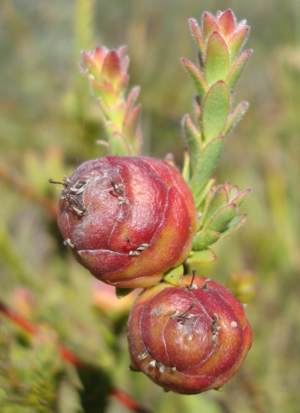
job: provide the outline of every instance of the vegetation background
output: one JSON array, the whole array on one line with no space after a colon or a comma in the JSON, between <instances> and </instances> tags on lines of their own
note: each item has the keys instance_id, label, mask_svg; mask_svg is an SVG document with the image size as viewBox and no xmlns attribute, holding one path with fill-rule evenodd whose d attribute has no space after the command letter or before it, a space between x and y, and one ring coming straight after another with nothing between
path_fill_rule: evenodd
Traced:
<instances>
[{"instance_id":1,"label":"vegetation background","mask_svg":"<svg viewBox=\"0 0 300 413\"><path fill-rule=\"evenodd\" d=\"M110 383L124 390L154 412L251 413L296 413L300 405L300 309L299 188L300 166L300 0L231 1L195 0L55 0L49 1L23 0L0 0L0 199L0 299L43 328L34 339L0 315L0 413L79 413L122 412L127 410L110 395ZM143 121L146 153L161 157L172 151L180 165L183 145L180 134L180 119L191 107L193 89L190 80L179 63L179 56L194 57L195 52L186 21L189 16L199 17L203 10L214 11L231 7L240 19L245 17L253 27L249 45L256 50L239 83L239 98L250 100L250 110L228 140L218 171L219 179L254 189L243 206L248 214L248 224L230 239L217 245L218 262L200 271L231 286L248 304L247 311L255 332L254 345L240 373L221 391L186 397L164 392L142 375L128 371L129 363L126 342L126 303L116 302L75 261L63 245L56 228L54 214L57 189L48 185L48 177L61 178L85 159L99 156L100 149L96 142L102 133L95 101L90 96L86 81L79 73L80 50L104 44L110 47L127 44L131 60L131 84L142 85ZM94 367L80 374L57 356L57 337Z\"/></svg>"}]
</instances>

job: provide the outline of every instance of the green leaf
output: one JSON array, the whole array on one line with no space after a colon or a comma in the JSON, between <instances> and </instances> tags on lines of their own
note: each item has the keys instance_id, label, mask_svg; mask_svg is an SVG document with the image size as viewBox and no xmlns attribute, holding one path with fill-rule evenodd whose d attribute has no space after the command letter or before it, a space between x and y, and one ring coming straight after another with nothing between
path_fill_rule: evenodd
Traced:
<instances>
[{"instance_id":1,"label":"green leaf","mask_svg":"<svg viewBox=\"0 0 300 413\"><path fill-rule=\"evenodd\" d=\"M191 77L194 82L197 92L201 98L202 97L204 96L208 88L208 86L203 74L203 72L193 63L188 59L186 58L181 58L181 62Z\"/></svg>"},{"instance_id":2,"label":"green leaf","mask_svg":"<svg viewBox=\"0 0 300 413\"><path fill-rule=\"evenodd\" d=\"M201 29L196 19L192 18L188 19L189 25L192 35L194 38L201 54L203 55L205 51L205 42L202 33Z\"/></svg>"},{"instance_id":3,"label":"green leaf","mask_svg":"<svg viewBox=\"0 0 300 413\"><path fill-rule=\"evenodd\" d=\"M182 175L184 179L188 184L190 180L190 157L189 152L186 148L184 151L183 161L182 174Z\"/></svg>"},{"instance_id":4,"label":"green leaf","mask_svg":"<svg viewBox=\"0 0 300 413\"><path fill-rule=\"evenodd\" d=\"M214 213L215 214L217 210L221 208L228 203L228 195L223 185L218 185L213 187L212 187L206 199L206 202L205 207L203 213L203 219L206 223Z\"/></svg>"},{"instance_id":5,"label":"green leaf","mask_svg":"<svg viewBox=\"0 0 300 413\"><path fill-rule=\"evenodd\" d=\"M222 239L226 238L230 236L236 231L245 223L247 218L246 214L242 214L240 215L235 217L230 223L227 230L220 235L220 239Z\"/></svg>"},{"instance_id":6,"label":"green leaf","mask_svg":"<svg viewBox=\"0 0 300 413\"><path fill-rule=\"evenodd\" d=\"M225 80L228 74L230 62L229 56L229 52L228 47L224 39L221 34L215 31L211 35L208 41L207 48L206 58L205 63L205 78L209 86L219 80Z\"/></svg>"},{"instance_id":7,"label":"green leaf","mask_svg":"<svg viewBox=\"0 0 300 413\"><path fill-rule=\"evenodd\" d=\"M237 125L243 117L247 111L249 107L249 103L247 101L243 101L238 104L234 110L229 116L226 127L224 133L225 134L227 134L231 132Z\"/></svg>"},{"instance_id":8,"label":"green leaf","mask_svg":"<svg viewBox=\"0 0 300 413\"><path fill-rule=\"evenodd\" d=\"M237 213L237 209L235 205L233 204L229 204L231 205L227 205L220 210L212 219L207 225L207 227L211 230L216 231L220 233L223 233L228 227L228 226L233 219Z\"/></svg>"},{"instance_id":9,"label":"green leaf","mask_svg":"<svg viewBox=\"0 0 300 413\"><path fill-rule=\"evenodd\" d=\"M216 259L216 254L210 249L205 249L205 250L194 252L193 251L188 259L188 264L194 265L201 264L210 263L215 261Z\"/></svg>"},{"instance_id":10,"label":"green leaf","mask_svg":"<svg viewBox=\"0 0 300 413\"><path fill-rule=\"evenodd\" d=\"M241 25L233 34L230 38L229 41L229 46L231 58L233 60L238 54L246 43L249 36L250 30L250 26L246 25Z\"/></svg>"},{"instance_id":11,"label":"green leaf","mask_svg":"<svg viewBox=\"0 0 300 413\"><path fill-rule=\"evenodd\" d=\"M204 203L205 200L210 190L215 183L215 178L213 178L209 180L207 184L203 189L197 199L196 207L199 211L200 210L201 204Z\"/></svg>"},{"instance_id":12,"label":"green leaf","mask_svg":"<svg viewBox=\"0 0 300 413\"><path fill-rule=\"evenodd\" d=\"M187 142L189 150L190 162L191 167L192 171L194 170L200 157L201 151L201 134L194 124L190 116L190 115L187 114L183 117L182 122L182 126L185 138Z\"/></svg>"},{"instance_id":13,"label":"green leaf","mask_svg":"<svg viewBox=\"0 0 300 413\"><path fill-rule=\"evenodd\" d=\"M204 189L208 183L214 170L222 150L224 143L223 138L217 138L208 143L199 160L191 181L191 186L195 199L196 205L198 205L201 194Z\"/></svg>"},{"instance_id":14,"label":"green leaf","mask_svg":"<svg viewBox=\"0 0 300 413\"><path fill-rule=\"evenodd\" d=\"M247 49L239 56L233 64L230 70L226 79L226 82L231 90L234 88L240 76L242 71L251 55L252 55L253 51L252 49Z\"/></svg>"},{"instance_id":15,"label":"green leaf","mask_svg":"<svg viewBox=\"0 0 300 413\"><path fill-rule=\"evenodd\" d=\"M225 184L216 186L212 188L207 197L202 217L202 224L201 228L213 230L221 233L228 229L232 220L239 214L239 207L245 196L249 193L250 189L242 191L237 186L226 183Z\"/></svg>"},{"instance_id":16,"label":"green leaf","mask_svg":"<svg viewBox=\"0 0 300 413\"><path fill-rule=\"evenodd\" d=\"M206 231L202 230L198 232L194 238L193 243L192 249L196 251L206 250L209 246L217 242L220 237L219 233L215 231L205 230Z\"/></svg>"},{"instance_id":17,"label":"green leaf","mask_svg":"<svg viewBox=\"0 0 300 413\"><path fill-rule=\"evenodd\" d=\"M207 94L203 103L202 124L203 134L205 140L210 140L215 138L221 135L223 130L224 130L229 113L230 109L230 96L229 91L224 81L218 81L210 88Z\"/></svg>"},{"instance_id":18,"label":"green leaf","mask_svg":"<svg viewBox=\"0 0 300 413\"><path fill-rule=\"evenodd\" d=\"M180 281L184 273L184 269L183 265L178 266L168 271L164 276L164 281L173 285L179 285L180 283Z\"/></svg>"}]
</instances>

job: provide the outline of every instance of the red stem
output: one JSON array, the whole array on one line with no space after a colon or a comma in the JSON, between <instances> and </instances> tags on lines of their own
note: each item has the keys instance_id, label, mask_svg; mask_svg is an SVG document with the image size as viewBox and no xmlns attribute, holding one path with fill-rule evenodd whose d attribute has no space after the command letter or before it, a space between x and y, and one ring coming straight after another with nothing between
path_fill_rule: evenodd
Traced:
<instances>
[{"instance_id":1,"label":"red stem","mask_svg":"<svg viewBox=\"0 0 300 413\"><path fill-rule=\"evenodd\" d=\"M39 327L29 321L21 315L12 309L7 306L0 300L0 312L6 317L25 331L32 335L36 335L39 331ZM130 410L136 413L150 413L150 412L133 399L131 396L119 389L115 388L111 392L111 396L115 397L121 404ZM71 364L79 367L85 364L78 356L61 343L58 348L61 356L65 360Z\"/></svg>"},{"instance_id":2,"label":"red stem","mask_svg":"<svg viewBox=\"0 0 300 413\"><path fill-rule=\"evenodd\" d=\"M124 405L129 409L137 413L151 413L149 410L140 405L126 393L119 389L114 389L112 390L111 395L115 397L120 403Z\"/></svg>"}]
</instances>

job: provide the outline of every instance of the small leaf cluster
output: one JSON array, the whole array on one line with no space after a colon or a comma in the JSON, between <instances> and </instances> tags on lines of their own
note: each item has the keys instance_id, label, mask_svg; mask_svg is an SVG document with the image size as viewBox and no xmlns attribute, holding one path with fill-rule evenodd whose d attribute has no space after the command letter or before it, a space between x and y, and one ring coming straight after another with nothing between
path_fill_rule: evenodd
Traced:
<instances>
[{"instance_id":1,"label":"small leaf cluster","mask_svg":"<svg viewBox=\"0 0 300 413\"><path fill-rule=\"evenodd\" d=\"M238 187L228 184L216 185L212 175L222 151L225 137L239 122L247 110L248 104L245 100L234 106L234 89L237 81L252 51L251 49L242 50L248 37L250 29L245 20L238 22L232 10L228 9L215 15L208 12L203 12L201 24L191 17L189 21L190 29L197 46L199 65L198 66L186 58L182 58L182 63L186 70L193 80L197 94L194 101L194 115L187 114L183 117L182 126L187 148L184 161L183 174L192 189L198 213L198 228L194 241L191 259L200 262L214 260L214 254L207 249L220 239L228 235L245 221L245 216L239 213L239 205L248 191L240 191Z\"/></svg>"},{"instance_id":2,"label":"small leaf cluster","mask_svg":"<svg viewBox=\"0 0 300 413\"><path fill-rule=\"evenodd\" d=\"M57 399L58 384L59 382L58 378L62 371L62 363L57 350L56 340L52 332L46 330L36 336L31 341L24 334L16 336L17 332L9 328L4 324L0 328L0 411L4 413L49 413L53 412Z\"/></svg>"}]
</instances>

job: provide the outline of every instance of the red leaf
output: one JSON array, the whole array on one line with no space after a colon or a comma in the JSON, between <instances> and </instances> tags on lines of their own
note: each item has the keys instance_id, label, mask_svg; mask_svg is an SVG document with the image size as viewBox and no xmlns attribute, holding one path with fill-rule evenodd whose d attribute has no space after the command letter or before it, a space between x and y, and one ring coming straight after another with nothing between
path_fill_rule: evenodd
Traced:
<instances>
[{"instance_id":1,"label":"red leaf","mask_svg":"<svg viewBox=\"0 0 300 413\"><path fill-rule=\"evenodd\" d=\"M218 17L218 22L220 27L221 27L223 34L226 35L226 36L234 31L236 26L236 19L234 14L232 10L230 9L229 9L225 11Z\"/></svg>"}]
</instances>

